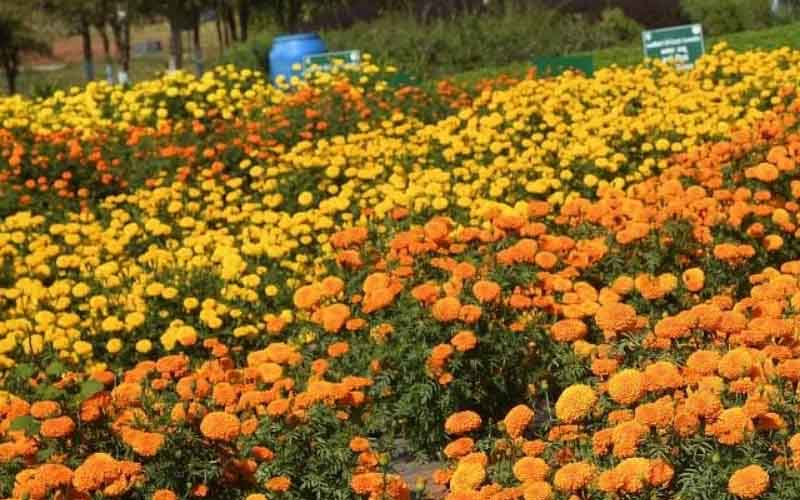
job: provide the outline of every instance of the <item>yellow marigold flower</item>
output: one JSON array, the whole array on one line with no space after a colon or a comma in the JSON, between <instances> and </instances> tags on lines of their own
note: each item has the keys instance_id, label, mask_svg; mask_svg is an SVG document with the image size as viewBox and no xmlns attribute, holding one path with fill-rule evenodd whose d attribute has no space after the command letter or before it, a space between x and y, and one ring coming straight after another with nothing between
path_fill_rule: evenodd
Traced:
<instances>
[{"instance_id":1,"label":"yellow marigold flower","mask_svg":"<svg viewBox=\"0 0 800 500\"><path fill-rule=\"evenodd\" d=\"M748 499L757 498L765 492L769 485L769 475L760 465L751 465L735 471L730 478L728 484L728 492L740 498Z\"/></svg>"},{"instance_id":2,"label":"yellow marigold flower","mask_svg":"<svg viewBox=\"0 0 800 500\"><path fill-rule=\"evenodd\" d=\"M597 396L594 390L590 386L582 384L577 384L569 387L563 391L555 405L555 410L557 418L562 421L568 423L578 422L587 416L594 406L597 400Z\"/></svg>"},{"instance_id":3,"label":"yellow marigold flower","mask_svg":"<svg viewBox=\"0 0 800 500\"><path fill-rule=\"evenodd\" d=\"M454 492L462 492L475 490L484 480L486 476L486 472L484 466L478 462L468 461L460 461L450 480L450 489Z\"/></svg>"}]
</instances>

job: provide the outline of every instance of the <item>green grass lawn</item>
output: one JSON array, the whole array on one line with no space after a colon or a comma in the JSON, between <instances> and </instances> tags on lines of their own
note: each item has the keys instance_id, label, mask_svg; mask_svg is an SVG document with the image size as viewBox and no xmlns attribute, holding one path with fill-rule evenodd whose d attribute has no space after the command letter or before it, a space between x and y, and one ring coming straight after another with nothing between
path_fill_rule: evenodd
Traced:
<instances>
[{"instance_id":1,"label":"green grass lawn","mask_svg":"<svg viewBox=\"0 0 800 500\"><path fill-rule=\"evenodd\" d=\"M706 37L705 41L706 51L710 51L712 46L725 40L734 50L743 51L755 49L775 49L783 47L800 48L800 23L794 23L766 29L743 32L719 36ZM584 55L593 54L595 67L600 68L616 65L621 66L632 66L641 62L643 58L643 49L640 43L625 47L617 47L590 52L580 53ZM486 68L462 73L451 76L454 81L462 83L476 82L482 79L489 78L503 73L522 77L531 66L530 61L522 61L511 65Z\"/></svg>"},{"instance_id":2,"label":"green grass lawn","mask_svg":"<svg viewBox=\"0 0 800 500\"><path fill-rule=\"evenodd\" d=\"M786 46L794 48L800 47L800 22L766 29L706 38L706 50L721 41L726 41L733 48L741 51L753 49L772 49ZM68 64L65 68L55 71L26 71L20 76L18 87L24 94L31 95L37 90L49 87L66 88L85 83L82 64ZM596 68L608 67L612 65L631 66L642 61L642 48L639 43L629 46L606 49L593 52ZM519 76L524 75L530 66L530 61L522 61L509 65L483 68L458 74L451 77L455 82L468 83L495 76L502 73ZM150 78L167 69L167 53L163 53L132 59L131 77L134 81ZM211 56L205 67L213 66L217 62L218 47L209 47L205 52ZM101 64L97 64L96 70L98 78L103 78L105 69ZM191 69L191 57L187 53L186 68Z\"/></svg>"}]
</instances>

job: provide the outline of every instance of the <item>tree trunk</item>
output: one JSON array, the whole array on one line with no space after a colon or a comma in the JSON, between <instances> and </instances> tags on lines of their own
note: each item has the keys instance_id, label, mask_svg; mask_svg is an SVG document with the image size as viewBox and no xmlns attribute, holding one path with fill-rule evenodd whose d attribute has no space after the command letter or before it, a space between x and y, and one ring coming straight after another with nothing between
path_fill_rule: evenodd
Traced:
<instances>
[{"instance_id":1,"label":"tree trunk","mask_svg":"<svg viewBox=\"0 0 800 500\"><path fill-rule=\"evenodd\" d=\"M7 86L9 95L14 95L17 89L16 82L19 70L18 71L19 53L13 48L5 49L5 53L0 54L0 59L2 59L3 67L6 78Z\"/></svg>"},{"instance_id":2,"label":"tree trunk","mask_svg":"<svg viewBox=\"0 0 800 500\"><path fill-rule=\"evenodd\" d=\"M82 40L82 47L83 53L85 74L87 81L92 81L95 77L92 46L91 33L91 27L86 14L82 14L80 21L80 33Z\"/></svg>"},{"instance_id":3,"label":"tree trunk","mask_svg":"<svg viewBox=\"0 0 800 500\"><path fill-rule=\"evenodd\" d=\"M104 23L95 24L95 28L99 33L103 47L105 62L105 66L106 76L108 83L113 84L114 79L113 74L114 73L113 66L113 60L110 45L110 40Z\"/></svg>"},{"instance_id":4,"label":"tree trunk","mask_svg":"<svg viewBox=\"0 0 800 500\"><path fill-rule=\"evenodd\" d=\"M240 32L240 40L244 42L248 40L248 32L250 16L250 0L239 0L238 7L239 14Z\"/></svg>"},{"instance_id":5,"label":"tree trunk","mask_svg":"<svg viewBox=\"0 0 800 500\"><path fill-rule=\"evenodd\" d=\"M183 67L183 46L179 20L175 18L173 13L173 17L169 18L170 34L170 61L169 68L170 72L178 70Z\"/></svg>"},{"instance_id":6,"label":"tree trunk","mask_svg":"<svg viewBox=\"0 0 800 500\"><path fill-rule=\"evenodd\" d=\"M219 55L222 56L224 53L225 46L223 38L223 32L221 18L221 9L218 3L216 11L216 17L215 22L218 40Z\"/></svg>"},{"instance_id":7,"label":"tree trunk","mask_svg":"<svg viewBox=\"0 0 800 500\"><path fill-rule=\"evenodd\" d=\"M199 8L195 7L194 15L193 38L192 42L194 51L194 61L196 74L199 78L203 73L204 69L202 49L200 35L200 15Z\"/></svg>"},{"instance_id":8,"label":"tree trunk","mask_svg":"<svg viewBox=\"0 0 800 500\"><path fill-rule=\"evenodd\" d=\"M302 0L288 0L288 11L286 29L291 33L296 33L299 27L300 22L301 8Z\"/></svg>"},{"instance_id":9,"label":"tree trunk","mask_svg":"<svg viewBox=\"0 0 800 500\"><path fill-rule=\"evenodd\" d=\"M230 6L226 4L224 10L225 21L229 29L233 43L239 41L237 34L237 28L236 17L234 9Z\"/></svg>"},{"instance_id":10,"label":"tree trunk","mask_svg":"<svg viewBox=\"0 0 800 500\"><path fill-rule=\"evenodd\" d=\"M115 14L111 16L111 25L117 51L117 55L119 62L121 68L118 75L118 79L119 83L124 85L129 83L130 55L130 24L127 12L125 16L118 16Z\"/></svg>"}]
</instances>

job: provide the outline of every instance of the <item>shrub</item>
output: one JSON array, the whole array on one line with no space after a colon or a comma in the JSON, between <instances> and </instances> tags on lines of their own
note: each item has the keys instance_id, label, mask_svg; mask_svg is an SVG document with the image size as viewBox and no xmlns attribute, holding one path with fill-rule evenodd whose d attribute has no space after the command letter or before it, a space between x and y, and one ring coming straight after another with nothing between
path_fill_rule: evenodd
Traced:
<instances>
[{"instance_id":1,"label":"shrub","mask_svg":"<svg viewBox=\"0 0 800 500\"><path fill-rule=\"evenodd\" d=\"M766 27L775 21L770 8L770 2L766 0L682 0L683 9L693 22L702 23L706 34L716 35Z\"/></svg>"},{"instance_id":2,"label":"shrub","mask_svg":"<svg viewBox=\"0 0 800 500\"><path fill-rule=\"evenodd\" d=\"M607 39L610 44L621 41L624 42L632 42L639 38L643 28L638 22L626 16L623 10L619 8L609 8L602 12L600 21L597 23L596 28L599 33Z\"/></svg>"}]
</instances>

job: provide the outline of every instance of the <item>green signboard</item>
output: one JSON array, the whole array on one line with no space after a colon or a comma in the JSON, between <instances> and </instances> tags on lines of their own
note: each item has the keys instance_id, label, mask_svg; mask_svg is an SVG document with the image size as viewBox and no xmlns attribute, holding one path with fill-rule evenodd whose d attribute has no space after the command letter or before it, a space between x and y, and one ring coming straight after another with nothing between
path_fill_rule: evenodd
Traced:
<instances>
[{"instance_id":1,"label":"green signboard","mask_svg":"<svg viewBox=\"0 0 800 500\"><path fill-rule=\"evenodd\" d=\"M567 70L571 70L580 72L587 76L592 76L594 71L593 57L589 55L585 56L580 56L574 55L572 56L543 56L534 58L533 62L536 68L536 73L538 77L552 77L560 75Z\"/></svg>"},{"instance_id":2,"label":"green signboard","mask_svg":"<svg viewBox=\"0 0 800 500\"><path fill-rule=\"evenodd\" d=\"M645 58L658 59L675 64L680 69L691 69L696 61L704 54L704 44L702 26L698 24L688 25L645 31L642 34L644 52Z\"/></svg>"},{"instance_id":3,"label":"green signboard","mask_svg":"<svg viewBox=\"0 0 800 500\"><path fill-rule=\"evenodd\" d=\"M306 56L303 61L303 70L306 72L312 69L322 71L331 71L334 67L355 68L361 63L361 51L357 50L346 51L330 52Z\"/></svg>"}]
</instances>

